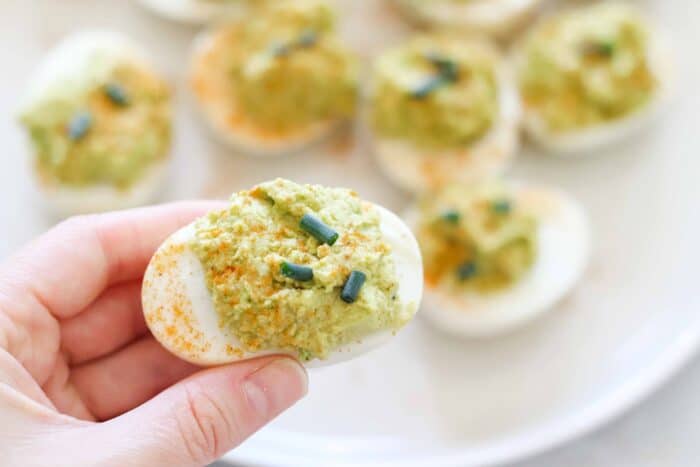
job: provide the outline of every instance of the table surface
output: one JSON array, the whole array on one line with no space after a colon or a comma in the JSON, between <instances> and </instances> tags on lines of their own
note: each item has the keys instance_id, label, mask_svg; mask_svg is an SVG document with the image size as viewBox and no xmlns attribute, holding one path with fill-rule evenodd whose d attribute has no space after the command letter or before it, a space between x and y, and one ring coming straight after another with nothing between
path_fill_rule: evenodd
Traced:
<instances>
[{"instance_id":1,"label":"table surface","mask_svg":"<svg viewBox=\"0 0 700 467\"><path fill-rule=\"evenodd\" d=\"M0 175L0 224L3 230L3 240L0 244L0 259L4 258L26 241L49 227L51 223L37 207L35 191L30 182L29 171L24 154L24 140L15 123L18 95L41 54L68 31L83 27L106 27L121 28L126 25L155 51L158 61L164 63L177 63L176 57L165 56L174 48L158 48L159 36L166 29L171 41L177 41L185 50L192 34L191 29L169 24L136 11L138 7L132 3L101 0L4 0L0 34L4 47L0 48L0 62L4 65L0 80L0 139L5 149L5 163ZM659 392L618 420L590 435L553 451L519 464L527 467L612 465L659 466L696 465L700 452L700 397L700 360L696 359ZM174 174L177 190L165 195L168 199L195 197L220 194L207 188L205 169L196 165L191 167L182 162L188 155L175 151L176 164L189 170ZM700 19L700 2L693 0L655 0L663 5L661 19L670 29L681 16ZM675 42L690 48L700 44L700 27L673 28ZM691 74L692 81L700 83L700 64L692 63L683 72ZM189 114L181 111L177 117L177 127L194 125ZM174 67L164 70L175 80L180 80L182 71ZM188 141L179 141L186 148ZM677 24L690 24L687 20ZM182 139L193 137L185 134Z\"/></svg>"}]
</instances>

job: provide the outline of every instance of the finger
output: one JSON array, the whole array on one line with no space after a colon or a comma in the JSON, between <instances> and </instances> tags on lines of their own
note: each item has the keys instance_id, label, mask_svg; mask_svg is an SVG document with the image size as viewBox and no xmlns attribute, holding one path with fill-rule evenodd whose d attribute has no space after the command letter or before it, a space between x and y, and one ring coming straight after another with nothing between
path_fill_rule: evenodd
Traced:
<instances>
[{"instance_id":1,"label":"finger","mask_svg":"<svg viewBox=\"0 0 700 467\"><path fill-rule=\"evenodd\" d=\"M168 235L210 210L220 207L222 203L212 202L188 202L73 218L60 224L35 241L9 261L0 273L1 278L35 296L52 313L61 319L76 315L97 298L108 285L127 280L140 278L151 256Z\"/></svg>"},{"instance_id":2,"label":"finger","mask_svg":"<svg viewBox=\"0 0 700 467\"><path fill-rule=\"evenodd\" d=\"M117 350L136 339L148 333L141 307L141 280L132 282L116 285L108 289L81 313L66 320L61 323L61 332L62 348L71 366L104 356Z\"/></svg>"},{"instance_id":3,"label":"finger","mask_svg":"<svg viewBox=\"0 0 700 467\"><path fill-rule=\"evenodd\" d=\"M71 382L78 392L88 410L99 420L109 419L141 404L169 386L192 374L200 368L181 360L169 353L150 336L138 341L107 357L73 368L71 378Z\"/></svg>"},{"instance_id":4,"label":"finger","mask_svg":"<svg viewBox=\"0 0 700 467\"><path fill-rule=\"evenodd\" d=\"M206 465L238 445L252 434L302 397L307 391L307 378L304 369L294 360L288 357L272 356L202 371L170 388L142 406L109 422L96 426L97 433L95 442L110 446L116 465L148 466L153 465L176 465L185 467Z\"/></svg>"}]
</instances>

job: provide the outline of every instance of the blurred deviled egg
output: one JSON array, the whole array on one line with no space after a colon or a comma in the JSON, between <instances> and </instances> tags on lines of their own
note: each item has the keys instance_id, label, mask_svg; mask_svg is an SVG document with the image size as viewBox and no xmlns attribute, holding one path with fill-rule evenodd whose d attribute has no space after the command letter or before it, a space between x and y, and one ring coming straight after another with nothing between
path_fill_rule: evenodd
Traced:
<instances>
[{"instance_id":1,"label":"blurred deviled egg","mask_svg":"<svg viewBox=\"0 0 700 467\"><path fill-rule=\"evenodd\" d=\"M49 208L58 216L63 216L131 207L151 202L161 188L166 175L171 136L170 92L167 83L155 72L139 46L120 34L104 31L92 31L75 34L66 39L48 55L30 80L29 90L22 107L20 121L27 131L34 156L34 170L39 188Z\"/></svg>"},{"instance_id":2,"label":"blurred deviled egg","mask_svg":"<svg viewBox=\"0 0 700 467\"><path fill-rule=\"evenodd\" d=\"M518 132L520 112L518 95L506 64L497 50L489 43L475 38L467 39L451 36L426 36L417 37L384 53L375 63L369 108L374 151L380 165L388 177L406 190L418 192L436 188L450 181L468 182L500 173L508 167L519 147Z\"/></svg>"},{"instance_id":3,"label":"blurred deviled egg","mask_svg":"<svg viewBox=\"0 0 700 467\"><path fill-rule=\"evenodd\" d=\"M394 0L402 9L419 21L439 27L446 27L488 34L496 37L503 38L509 36L533 17L542 0Z\"/></svg>"},{"instance_id":4,"label":"blurred deviled egg","mask_svg":"<svg viewBox=\"0 0 700 467\"><path fill-rule=\"evenodd\" d=\"M631 6L615 3L602 3L595 5L569 10L547 17L534 27L517 49L515 56L519 83L524 107L524 126L530 138L544 148L558 154L579 154L619 141L644 128L656 114L669 91L670 81L668 48L663 46L656 32L651 29L647 21Z\"/></svg>"},{"instance_id":5,"label":"blurred deviled egg","mask_svg":"<svg viewBox=\"0 0 700 467\"><path fill-rule=\"evenodd\" d=\"M205 23L211 21L220 21L226 18L237 17L249 12L250 9L271 0L139 0L141 4L153 12L166 18L181 22L192 23Z\"/></svg>"},{"instance_id":6,"label":"blurred deviled egg","mask_svg":"<svg viewBox=\"0 0 700 467\"><path fill-rule=\"evenodd\" d=\"M362 200L351 190L299 184L278 179L232 195L229 207L211 213L173 234L156 252L145 273L143 291L143 308L148 326L163 346L181 358L202 365L220 364L272 353L288 353L311 365L323 365L349 359L382 344L414 317L422 296L422 266L418 246L410 230L396 215L381 207Z\"/></svg>"},{"instance_id":7,"label":"blurred deviled egg","mask_svg":"<svg viewBox=\"0 0 700 467\"><path fill-rule=\"evenodd\" d=\"M451 185L422 199L417 207L407 213L407 219L414 229L423 255L425 271L424 317L439 328L449 333L465 336L488 336L509 330L547 311L573 287L582 274L589 256L589 224L580 205L561 192L533 186L511 185L496 181L484 181L472 186Z\"/></svg>"},{"instance_id":8,"label":"blurred deviled egg","mask_svg":"<svg viewBox=\"0 0 700 467\"><path fill-rule=\"evenodd\" d=\"M339 123L352 117L356 107L359 65L357 58L339 39L334 32L335 14L326 2L315 0L280 1L260 10L254 17L205 33L196 40L191 72L191 85L195 101L208 124L225 143L253 155L277 155L295 152L326 137Z\"/></svg>"}]
</instances>

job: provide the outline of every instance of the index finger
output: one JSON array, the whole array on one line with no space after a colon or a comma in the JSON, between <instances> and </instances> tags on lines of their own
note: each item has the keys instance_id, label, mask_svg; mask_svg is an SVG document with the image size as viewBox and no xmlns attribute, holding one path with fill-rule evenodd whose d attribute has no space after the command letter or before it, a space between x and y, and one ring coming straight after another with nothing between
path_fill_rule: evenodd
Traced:
<instances>
[{"instance_id":1,"label":"index finger","mask_svg":"<svg viewBox=\"0 0 700 467\"><path fill-rule=\"evenodd\" d=\"M141 277L151 257L160 244L172 233L208 211L221 207L221 202L203 202L183 202L151 207L73 218L58 225L31 243L11 259L0 272L0 277L31 294L55 316L62 319L75 315L97 298L105 288L114 283L137 279Z\"/></svg>"}]
</instances>

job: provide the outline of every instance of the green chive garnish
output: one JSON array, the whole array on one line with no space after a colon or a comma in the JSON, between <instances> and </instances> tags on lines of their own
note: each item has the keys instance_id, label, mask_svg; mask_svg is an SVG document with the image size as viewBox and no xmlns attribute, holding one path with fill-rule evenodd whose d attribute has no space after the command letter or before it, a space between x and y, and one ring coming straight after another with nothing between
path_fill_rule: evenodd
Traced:
<instances>
[{"instance_id":1,"label":"green chive garnish","mask_svg":"<svg viewBox=\"0 0 700 467\"><path fill-rule=\"evenodd\" d=\"M445 83L445 78L441 75L436 75L428 78L414 89L411 92L411 97L418 100L426 98L426 97Z\"/></svg>"},{"instance_id":2,"label":"green chive garnish","mask_svg":"<svg viewBox=\"0 0 700 467\"><path fill-rule=\"evenodd\" d=\"M283 57L297 49L313 47L318 41L318 36L317 32L311 29L306 29L294 40L286 42L273 44L269 51L273 57Z\"/></svg>"},{"instance_id":3,"label":"green chive garnish","mask_svg":"<svg viewBox=\"0 0 700 467\"><path fill-rule=\"evenodd\" d=\"M316 238L319 242L327 244L331 246L336 242L339 237L338 232L334 230L312 215L308 214L305 214L300 221L300 228L307 232Z\"/></svg>"},{"instance_id":4,"label":"green chive garnish","mask_svg":"<svg viewBox=\"0 0 700 467\"><path fill-rule=\"evenodd\" d=\"M436 53L433 52L425 54L425 59L436 67L438 73L430 77L411 91L410 95L415 99L423 99L441 86L456 82L459 78L459 69L458 64L448 58Z\"/></svg>"},{"instance_id":5,"label":"green chive garnish","mask_svg":"<svg viewBox=\"0 0 700 467\"><path fill-rule=\"evenodd\" d=\"M615 45L614 41L610 40L601 40L599 41L589 41L584 43L582 47L582 51L585 55L598 57L605 58L611 58L615 51Z\"/></svg>"},{"instance_id":6,"label":"green chive garnish","mask_svg":"<svg viewBox=\"0 0 700 467\"><path fill-rule=\"evenodd\" d=\"M363 272L357 271L352 271L350 275L345 283L341 292L341 299L345 302L350 304L355 302L359 295L360 290L364 284L366 280L366 276Z\"/></svg>"},{"instance_id":7,"label":"green chive garnish","mask_svg":"<svg viewBox=\"0 0 700 467\"><path fill-rule=\"evenodd\" d=\"M303 31L297 40L296 45L303 48L310 47L316 44L318 37L316 31L309 29Z\"/></svg>"},{"instance_id":8,"label":"green chive garnish","mask_svg":"<svg viewBox=\"0 0 700 467\"><path fill-rule=\"evenodd\" d=\"M129 97L125 89L120 85L116 83L110 83L105 86L104 91L108 98L116 105L123 107L127 106L129 103Z\"/></svg>"},{"instance_id":9,"label":"green chive garnish","mask_svg":"<svg viewBox=\"0 0 700 467\"><path fill-rule=\"evenodd\" d=\"M281 264L281 273L285 276L297 281L304 282L310 281L314 278L312 268L305 266L292 263L286 261Z\"/></svg>"},{"instance_id":10,"label":"green chive garnish","mask_svg":"<svg viewBox=\"0 0 700 467\"><path fill-rule=\"evenodd\" d=\"M445 221L451 224L458 224L461 218L461 216L459 212L451 209L446 211L442 213L440 217Z\"/></svg>"},{"instance_id":11,"label":"green chive garnish","mask_svg":"<svg viewBox=\"0 0 700 467\"><path fill-rule=\"evenodd\" d=\"M472 261L468 261L460 265L457 270L457 274L459 279L463 281L467 280L473 277L477 274L477 267L476 263Z\"/></svg>"},{"instance_id":12,"label":"green chive garnish","mask_svg":"<svg viewBox=\"0 0 700 467\"><path fill-rule=\"evenodd\" d=\"M496 213L505 215L510 213L512 209L511 203L507 200L497 200L492 203L491 207L492 211Z\"/></svg>"},{"instance_id":13,"label":"green chive garnish","mask_svg":"<svg viewBox=\"0 0 700 467\"><path fill-rule=\"evenodd\" d=\"M81 111L74 116L69 123L68 128L68 132L70 139L76 141L81 139L86 136L90 129L92 125L92 116L90 112L86 111Z\"/></svg>"}]
</instances>

